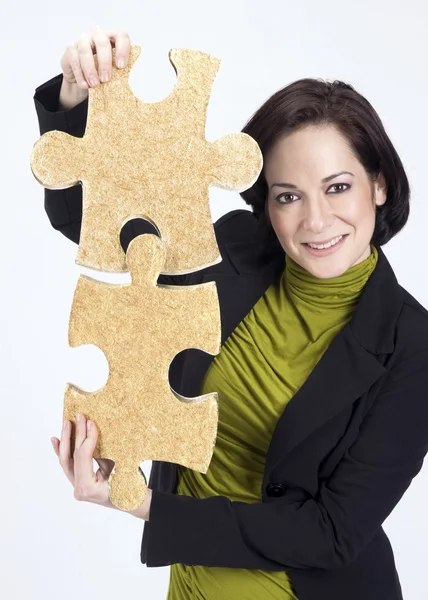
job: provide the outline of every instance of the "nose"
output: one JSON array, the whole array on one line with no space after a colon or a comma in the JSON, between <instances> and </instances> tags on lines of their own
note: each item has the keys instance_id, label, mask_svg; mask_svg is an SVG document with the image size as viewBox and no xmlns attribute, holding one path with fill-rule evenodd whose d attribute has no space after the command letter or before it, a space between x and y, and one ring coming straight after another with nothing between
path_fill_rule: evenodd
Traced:
<instances>
[{"instance_id":1,"label":"nose","mask_svg":"<svg viewBox=\"0 0 428 600\"><path fill-rule=\"evenodd\" d=\"M333 217L330 205L328 199L322 195L311 198L307 198L303 204L303 211L302 225L303 229L315 233L320 233L329 228L333 221Z\"/></svg>"}]
</instances>

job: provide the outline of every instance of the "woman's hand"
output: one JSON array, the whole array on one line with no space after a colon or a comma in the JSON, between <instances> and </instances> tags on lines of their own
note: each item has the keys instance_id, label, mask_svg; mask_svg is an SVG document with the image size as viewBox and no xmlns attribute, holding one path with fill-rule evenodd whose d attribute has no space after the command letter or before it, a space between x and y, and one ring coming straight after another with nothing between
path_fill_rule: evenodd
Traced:
<instances>
[{"instance_id":1,"label":"woman's hand","mask_svg":"<svg viewBox=\"0 0 428 600\"><path fill-rule=\"evenodd\" d=\"M91 502L105 506L115 508L109 498L109 489L108 480L115 463L109 459L95 459L100 466L95 474L93 468L93 454L98 436L96 425L81 415L77 415L77 421L74 452L71 457L71 421L64 419L61 437L61 441L57 438L51 438L52 445L64 472L74 488L74 496L76 500Z\"/></svg>"},{"instance_id":2,"label":"woman's hand","mask_svg":"<svg viewBox=\"0 0 428 600\"><path fill-rule=\"evenodd\" d=\"M68 45L61 59L61 64L64 82L77 84L82 90L97 86L100 82L106 82L111 78L112 64L112 44L116 49L116 68L122 68L126 66L129 60L130 44L130 36L125 32L110 30L104 30L97 25L90 33L82 33ZM96 71L93 54L97 54L99 71Z\"/></svg>"},{"instance_id":3,"label":"woman's hand","mask_svg":"<svg viewBox=\"0 0 428 600\"><path fill-rule=\"evenodd\" d=\"M112 459L94 458L100 467L95 474L93 470L93 453L96 446L98 435L95 423L86 419L84 415L77 415L77 421L74 452L71 457L71 421L64 419L61 437L61 441L56 437L51 438L53 448L66 475L74 489L74 496L76 500L95 503L107 507L117 509L110 500L108 480L115 463ZM144 520L149 520L152 490L148 487L145 501L136 509L128 512L133 515Z\"/></svg>"},{"instance_id":4,"label":"woman's hand","mask_svg":"<svg viewBox=\"0 0 428 600\"><path fill-rule=\"evenodd\" d=\"M88 88L97 86L100 82L105 82L111 79L112 65L112 46L116 47L116 67L122 68L128 65L130 49L130 39L128 33L101 29L97 25L90 34L82 33L72 42L68 45L61 59L61 65L63 76L58 102L58 110L69 110L88 98ZM95 68L94 54L97 53L99 72Z\"/></svg>"}]
</instances>

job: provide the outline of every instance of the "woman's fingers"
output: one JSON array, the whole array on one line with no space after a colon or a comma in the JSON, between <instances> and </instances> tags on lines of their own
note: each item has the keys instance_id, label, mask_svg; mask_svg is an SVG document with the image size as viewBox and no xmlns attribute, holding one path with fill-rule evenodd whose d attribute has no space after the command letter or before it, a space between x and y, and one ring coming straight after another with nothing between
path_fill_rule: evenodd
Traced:
<instances>
[{"instance_id":1,"label":"woman's fingers","mask_svg":"<svg viewBox=\"0 0 428 600\"><path fill-rule=\"evenodd\" d=\"M111 77L112 61L112 53L111 42L105 31L98 27L95 27L92 33L92 38L97 56L98 60L98 66L99 70L97 78L99 81L104 82L108 81ZM91 72L93 71L92 67L94 63L92 51L90 58L85 55L84 58L87 64L87 66L91 68Z\"/></svg>"},{"instance_id":2,"label":"woman's fingers","mask_svg":"<svg viewBox=\"0 0 428 600\"><path fill-rule=\"evenodd\" d=\"M119 68L123 68L128 65L131 44L129 34L125 32L110 32L114 40L114 44L116 49L116 66Z\"/></svg>"},{"instance_id":3,"label":"woman's fingers","mask_svg":"<svg viewBox=\"0 0 428 600\"><path fill-rule=\"evenodd\" d=\"M108 485L99 485L107 482L101 471L100 476L94 473L93 466L93 454L98 438L98 433L95 423L89 420L87 422L84 415L80 415L77 426L76 447L74 458L75 486L74 493L75 498L79 500L93 501L99 503L105 503L108 499Z\"/></svg>"},{"instance_id":4,"label":"woman's fingers","mask_svg":"<svg viewBox=\"0 0 428 600\"><path fill-rule=\"evenodd\" d=\"M63 420L63 426L61 440L57 438L51 438L52 445L62 467L68 478L74 487L76 482L82 481L86 482L91 480L94 476L92 463L93 453L97 439L97 433L96 428L93 424L92 436L91 429L87 430L87 422L84 415L78 415L76 428L75 445L73 456L71 456L71 421L67 420ZM110 462L108 458L105 460Z\"/></svg>"},{"instance_id":5,"label":"woman's fingers","mask_svg":"<svg viewBox=\"0 0 428 600\"><path fill-rule=\"evenodd\" d=\"M116 47L116 67L121 68L127 65L129 59L130 47L130 40L129 35L125 32L109 30L104 30L97 26L92 32L93 45L96 49L92 50L97 53L99 71L98 75L100 82L105 82L111 79L112 63L112 46Z\"/></svg>"},{"instance_id":6,"label":"woman's fingers","mask_svg":"<svg viewBox=\"0 0 428 600\"><path fill-rule=\"evenodd\" d=\"M88 85L92 87L98 85L99 81L93 56L93 48L98 52L99 49L95 47L95 41L93 41L91 36L83 32L77 39L76 44L79 64Z\"/></svg>"},{"instance_id":7,"label":"woman's fingers","mask_svg":"<svg viewBox=\"0 0 428 600\"><path fill-rule=\"evenodd\" d=\"M78 415L77 424L77 431L74 458L74 463L75 475L77 480L87 482L94 478L93 461L93 453L97 442L98 434L95 424L91 420L87 420L83 414Z\"/></svg>"},{"instance_id":8,"label":"woman's fingers","mask_svg":"<svg viewBox=\"0 0 428 600\"><path fill-rule=\"evenodd\" d=\"M67 50L68 56L68 62L69 70L71 69L73 75L76 83L83 89L88 88L89 84L85 77L81 67L79 53L77 45L73 44L70 44ZM64 64L63 68L64 72L64 76L67 76L68 81L71 81L71 75L67 74L66 70L66 66Z\"/></svg>"},{"instance_id":9,"label":"woman's fingers","mask_svg":"<svg viewBox=\"0 0 428 600\"><path fill-rule=\"evenodd\" d=\"M87 435L86 424L86 420L85 416L81 414L77 414L76 419L76 430L75 443L74 456L81 447L85 440Z\"/></svg>"},{"instance_id":10,"label":"woman's fingers","mask_svg":"<svg viewBox=\"0 0 428 600\"><path fill-rule=\"evenodd\" d=\"M57 438L51 438L52 445L68 478L73 486L75 499L92 502L105 506L112 507L109 496L109 489L108 478L115 463L110 459L96 459L101 466L95 475L93 468L93 453L97 443L98 433L95 423L86 419L84 415L78 415L76 419L76 441L72 458L70 454L71 422L65 419L60 442Z\"/></svg>"},{"instance_id":11,"label":"woman's fingers","mask_svg":"<svg viewBox=\"0 0 428 600\"><path fill-rule=\"evenodd\" d=\"M112 65L112 46L116 47L116 67L122 68L128 65L131 41L128 33L120 31L106 30L96 26L90 34L84 33L80 34L75 41L69 44L61 62L64 75L68 81L77 83L81 88L94 87L101 82L105 82L111 79ZM97 54L98 64L98 73L95 65L94 54Z\"/></svg>"},{"instance_id":12,"label":"woman's fingers","mask_svg":"<svg viewBox=\"0 0 428 600\"><path fill-rule=\"evenodd\" d=\"M71 422L67 420L63 420L63 426L58 451L59 460L60 464L64 471L67 477L74 487L74 462L73 458L70 453L71 437Z\"/></svg>"},{"instance_id":13,"label":"woman's fingers","mask_svg":"<svg viewBox=\"0 0 428 600\"><path fill-rule=\"evenodd\" d=\"M59 439L54 437L50 439L52 440L51 441L52 445L55 452L59 459L59 447L60 441L58 440Z\"/></svg>"}]
</instances>

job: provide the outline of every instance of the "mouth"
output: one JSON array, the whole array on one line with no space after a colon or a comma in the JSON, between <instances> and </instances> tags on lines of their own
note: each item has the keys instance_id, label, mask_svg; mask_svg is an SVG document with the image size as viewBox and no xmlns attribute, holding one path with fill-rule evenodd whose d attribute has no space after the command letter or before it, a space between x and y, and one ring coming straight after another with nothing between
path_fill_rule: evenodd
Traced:
<instances>
[{"instance_id":1,"label":"mouth","mask_svg":"<svg viewBox=\"0 0 428 600\"><path fill-rule=\"evenodd\" d=\"M307 249L307 251L311 254L315 256L325 256L331 254L341 248L345 242L349 234L345 234L332 239L337 241L332 245L325 248L314 248L308 245L310 243L305 243L301 244ZM339 237L341 238L338 240L336 239Z\"/></svg>"}]
</instances>

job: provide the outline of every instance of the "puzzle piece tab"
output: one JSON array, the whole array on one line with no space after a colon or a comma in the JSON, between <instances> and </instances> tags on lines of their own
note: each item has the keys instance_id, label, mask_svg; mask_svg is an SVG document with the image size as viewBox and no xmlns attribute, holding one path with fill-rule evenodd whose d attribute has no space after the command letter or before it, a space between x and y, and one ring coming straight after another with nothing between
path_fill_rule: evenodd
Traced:
<instances>
[{"instance_id":1,"label":"puzzle piece tab","mask_svg":"<svg viewBox=\"0 0 428 600\"><path fill-rule=\"evenodd\" d=\"M31 169L38 182L49 189L63 189L82 182L82 226L76 263L94 269L111 272L127 271L126 258L120 243L120 230L128 220L141 217L155 223L167 247L164 274L181 274L195 271L221 262L211 217L208 192L211 185L242 192L257 180L263 164L261 151L254 139L243 133L228 134L213 143L205 140L206 115L212 84L222 62L210 55L190 49L174 49L169 52L169 59L177 73L177 82L170 95L158 103L145 103L135 96L129 86L129 73L141 52L140 46L133 45L126 69L115 68L116 48L112 49L113 63L111 80L89 90L88 114L85 134L82 139L59 131L46 132L34 145L31 157ZM95 65L98 70L98 61L95 54Z\"/></svg>"},{"instance_id":2,"label":"puzzle piece tab","mask_svg":"<svg viewBox=\"0 0 428 600\"><path fill-rule=\"evenodd\" d=\"M95 392L86 392L74 385L67 383L63 418L74 422L78 412L82 413L96 424L99 434L94 458L109 458L117 462L109 479L111 502L123 510L133 510L143 502L147 489L146 481L139 468L141 462L147 460L169 461L205 473L211 460L216 440L218 420L217 392L192 399L176 396L171 390L168 379L169 366L176 354L187 348L197 348L214 355L220 351L221 341L220 315L216 285L212 282L191 286L156 286L157 280L165 261L167 244L155 235L139 235L131 241L126 256L132 279L132 284L109 284L81 275L76 286L69 323L69 345L74 347L93 343L104 352L109 364L109 377L105 387Z\"/></svg>"}]
</instances>

